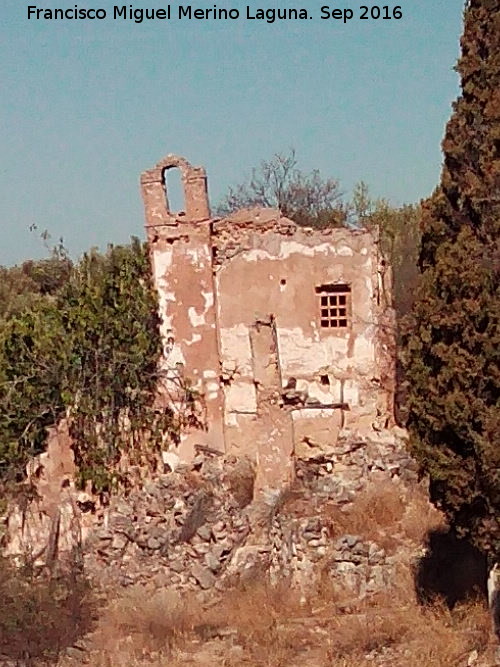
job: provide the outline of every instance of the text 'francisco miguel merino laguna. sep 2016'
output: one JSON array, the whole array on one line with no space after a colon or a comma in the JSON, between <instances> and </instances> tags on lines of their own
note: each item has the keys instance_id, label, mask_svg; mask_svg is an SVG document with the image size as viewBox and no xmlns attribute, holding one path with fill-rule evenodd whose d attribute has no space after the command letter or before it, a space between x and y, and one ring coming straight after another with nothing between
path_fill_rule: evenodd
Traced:
<instances>
[{"instance_id":1,"label":"text 'francisco miguel merino laguna. sep 2016'","mask_svg":"<svg viewBox=\"0 0 500 667\"><path fill-rule=\"evenodd\" d=\"M115 5L111 9L75 6L64 8L49 8L32 5L27 6L27 19L32 20L55 21L90 20L95 21L110 20L134 22L138 24L148 21L203 20L260 20L271 24L278 20L305 20L317 18L325 20L329 19L345 23L354 19L379 21L396 20L403 18L401 5L362 5L355 8L339 7L318 4L317 6L299 7L294 8L258 7L247 5L243 8L210 6L182 5L169 5L159 8L147 8L130 5Z\"/></svg>"}]
</instances>

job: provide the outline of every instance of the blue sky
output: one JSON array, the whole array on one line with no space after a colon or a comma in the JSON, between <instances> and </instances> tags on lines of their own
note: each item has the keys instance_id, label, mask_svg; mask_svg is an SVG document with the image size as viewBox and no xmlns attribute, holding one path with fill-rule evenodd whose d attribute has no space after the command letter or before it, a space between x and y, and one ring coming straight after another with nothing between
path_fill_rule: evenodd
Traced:
<instances>
[{"instance_id":1,"label":"blue sky","mask_svg":"<svg viewBox=\"0 0 500 667\"><path fill-rule=\"evenodd\" d=\"M138 187L139 174L171 151L207 168L212 202L216 202L230 184L240 183L261 160L294 146L303 170L319 168L323 175L338 178L346 194L361 178L368 183L373 194L399 203L416 201L430 193L437 182L441 163L440 141L459 86L453 67L459 54L463 0L398 0L404 14L400 21L321 21L319 8L328 0L270 3L250 0L250 7L304 7L314 14L313 20L269 24L259 21L161 21L138 24L121 21L27 21L27 5L37 0L2 0L0 7L0 114L2 242L0 246L0 265L43 255L41 244L29 230L31 224L50 231L55 240L60 236L75 255L90 247L127 241L131 234L142 236L143 212ZM111 13L111 0L38 0L38 7L104 7ZM161 0L137 0L135 7L165 7ZM218 3L219 7L238 7L244 16L246 5L240 0ZM358 8L361 2L336 0L329 6Z\"/></svg>"}]
</instances>

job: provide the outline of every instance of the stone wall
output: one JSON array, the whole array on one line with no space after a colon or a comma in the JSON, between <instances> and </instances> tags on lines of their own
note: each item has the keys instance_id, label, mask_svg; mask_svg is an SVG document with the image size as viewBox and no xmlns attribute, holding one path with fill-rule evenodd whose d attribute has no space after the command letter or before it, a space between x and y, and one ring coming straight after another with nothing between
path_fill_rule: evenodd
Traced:
<instances>
[{"instance_id":1,"label":"stone wall","mask_svg":"<svg viewBox=\"0 0 500 667\"><path fill-rule=\"evenodd\" d=\"M154 282L158 289L163 345L163 380L160 390L160 397L166 405L182 410L182 398L188 386L203 396L201 415L198 423L186 426L183 430L178 454L185 460L191 460L195 454L194 444L200 444L223 450L222 411L223 394L220 387L220 366L216 331L216 318L212 271L211 232L205 171L201 168L193 167L183 158L169 156L141 175L141 188L146 214L146 232L150 248ZM165 173L172 168L180 169L185 197L185 211L175 213L170 210L166 189Z\"/></svg>"},{"instance_id":2,"label":"stone wall","mask_svg":"<svg viewBox=\"0 0 500 667\"><path fill-rule=\"evenodd\" d=\"M305 441L333 442L342 426L365 433L392 420L394 348L382 344L384 316L391 317L389 284L380 287L381 263L376 239L368 232L339 229L316 231L301 229L275 211L264 210L238 213L213 225L213 235L217 313L220 341L219 345L224 379L226 451L250 454L257 431L261 430L257 397L255 367L258 363L250 335L256 319L273 316L276 330L278 361L283 391L292 380L296 393L304 398L292 412L295 448ZM348 284L351 300L350 325L341 329L321 328L319 324L320 303L314 287L324 284Z\"/></svg>"}]
</instances>

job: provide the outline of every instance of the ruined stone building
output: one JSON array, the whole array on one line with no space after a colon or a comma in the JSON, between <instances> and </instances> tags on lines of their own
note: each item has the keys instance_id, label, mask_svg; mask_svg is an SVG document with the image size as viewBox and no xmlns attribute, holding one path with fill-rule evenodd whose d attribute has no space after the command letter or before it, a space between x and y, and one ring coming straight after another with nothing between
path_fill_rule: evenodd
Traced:
<instances>
[{"instance_id":1,"label":"ruined stone building","mask_svg":"<svg viewBox=\"0 0 500 667\"><path fill-rule=\"evenodd\" d=\"M324 550L328 533L319 511L326 501L351 502L366 485L395 481L404 495L404 484L415 475L401 435L393 426L395 346L390 271L382 257L377 236L367 230L346 228L322 230L303 228L273 209L241 210L221 220L210 215L206 174L180 157L168 156L140 177L154 280L159 296L163 350L157 406L172 409L183 419L179 443L166 442L163 462L173 469L182 461L191 464L172 475L151 476L127 501L140 503L124 509L121 495L106 507L93 494L77 491L74 484L75 468L67 419L50 431L46 451L29 463L28 478L38 488L34 500L26 506L14 503L7 520L8 555L37 554L38 562L48 565L61 553L85 546L89 570L130 582L144 576L154 582L160 568L167 581L183 589L191 580L205 587L214 583L213 560L201 567L205 551L196 552L180 535L209 486L218 499L205 517L214 528L192 539L208 541L204 548L218 549L214 573L241 571L245 554L270 553L272 567L310 582L318 553L303 561L293 556L292 544L297 537L305 554L314 542ZM306 516L288 522L277 515L262 533L258 507L266 506L296 473L305 478L303 488L315 490ZM335 554L336 574L345 584L346 569L364 585L373 578L368 560L358 569L359 549L352 558L341 543ZM249 457L256 465L250 493L256 505L247 514L233 492L231 473L241 480L241 471L250 467L238 457ZM185 211L170 211L165 173L172 168L180 169L185 201ZM372 546L362 546L374 563ZM164 510L158 511L158 498L164 498ZM205 480L197 491L192 480ZM319 535L311 540L311 525Z\"/></svg>"},{"instance_id":2,"label":"ruined stone building","mask_svg":"<svg viewBox=\"0 0 500 667\"><path fill-rule=\"evenodd\" d=\"M185 428L177 453L187 461L199 445L238 455L251 455L269 486L292 478L295 459L334 445L340 433L365 434L388 427L393 416L395 346L390 271L380 251L377 235L366 230L344 228L316 230L301 227L272 208L241 210L223 219L211 217L207 192L207 177L203 168L191 166L185 159L170 155L140 176L147 234L162 317L164 397L171 406L181 406L187 386L195 391L203 410ZM165 173L172 168L180 169L186 210L173 213L169 207Z\"/></svg>"}]
</instances>

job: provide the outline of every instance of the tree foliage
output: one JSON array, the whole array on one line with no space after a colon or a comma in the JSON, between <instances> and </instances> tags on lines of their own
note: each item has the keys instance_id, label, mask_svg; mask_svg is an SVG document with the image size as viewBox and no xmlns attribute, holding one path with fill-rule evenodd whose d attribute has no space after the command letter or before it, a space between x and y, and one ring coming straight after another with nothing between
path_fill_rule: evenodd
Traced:
<instances>
[{"instance_id":1,"label":"tree foliage","mask_svg":"<svg viewBox=\"0 0 500 667\"><path fill-rule=\"evenodd\" d=\"M400 207L394 207L385 199L373 199L370 195L367 185L362 181L355 186L352 201L347 205L353 225L370 229L378 229L381 249L391 266L393 274L393 296L398 322L411 311L418 280L418 257L420 241L420 231L421 209L419 205L404 205Z\"/></svg>"},{"instance_id":2,"label":"tree foliage","mask_svg":"<svg viewBox=\"0 0 500 667\"><path fill-rule=\"evenodd\" d=\"M116 464L125 448L130 459L137 450L144 457L144 440L152 451L157 448L163 434L173 428L170 415L154 411L153 402L158 376L158 362L161 346L158 325L156 294L151 283L149 262L146 247L136 240L130 246L110 247L104 255L93 250L71 269L64 284L51 296L30 301L24 309L4 319L0 335L0 474L6 475L21 471L28 457L42 450L47 428L64 416L69 416L76 460L82 483L90 479L96 489L106 489L117 479Z\"/></svg>"},{"instance_id":3,"label":"tree foliage","mask_svg":"<svg viewBox=\"0 0 500 667\"><path fill-rule=\"evenodd\" d=\"M241 208L262 207L278 208L283 214L303 226L320 227L338 226L344 224L346 217L338 182L333 179L323 179L318 169L307 173L298 169L295 151L291 150L288 154L275 154L271 160L263 160L259 168L253 170L249 182L230 188L227 194L217 208L217 215L226 215Z\"/></svg>"},{"instance_id":4,"label":"tree foliage","mask_svg":"<svg viewBox=\"0 0 500 667\"><path fill-rule=\"evenodd\" d=\"M413 438L413 451L430 478L431 499L444 509L457 531L470 537L479 547L500 557L500 434L499 427L500 405L500 294L500 0L470 0L466 7L462 52L458 67L462 83L462 95L456 103L443 140L444 164L440 186L424 206L422 243L419 261L422 279L410 329L405 336L407 375L409 382L409 425Z\"/></svg>"},{"instance_id":5,"label":"tree foliage","mask_svg":"<svg viewBox=\"0 0 500 667\"><path fill-rule=\"evenodd\" d=\"M8 268L0 266L0 318L6 318L27 309L31 305L42 302L46 296L54 296L68 280L72 267L71 261L61 249L55 249L49 258L40 260L27 260L20 265Z\"/></svg>"}]
</instances>

